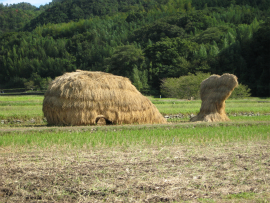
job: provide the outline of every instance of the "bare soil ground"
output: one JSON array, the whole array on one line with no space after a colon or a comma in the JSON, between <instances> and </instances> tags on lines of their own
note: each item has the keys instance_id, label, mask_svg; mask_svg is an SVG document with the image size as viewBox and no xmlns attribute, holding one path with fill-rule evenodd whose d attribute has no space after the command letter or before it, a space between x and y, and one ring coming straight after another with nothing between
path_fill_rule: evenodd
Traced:
<instances>
[{"instance_id":1,"label":"bare soil ground","mask_svg":"<svg viewBox=\"0 0 270 203\"><path fill-rule=\"evenodd\" d=\"M11 153L5 149L0 149L0 202L182 202L186 201L191 202L270 202L270 143L253 143L236 143L202 146L169 146L161 148L127 148L91 150L75 150L62 151L58 149L46 149L42 151L20 152ZM251 194L247 200L244 196L240 198L232 198L231 194Z\"/></svg>"}]
</instances>

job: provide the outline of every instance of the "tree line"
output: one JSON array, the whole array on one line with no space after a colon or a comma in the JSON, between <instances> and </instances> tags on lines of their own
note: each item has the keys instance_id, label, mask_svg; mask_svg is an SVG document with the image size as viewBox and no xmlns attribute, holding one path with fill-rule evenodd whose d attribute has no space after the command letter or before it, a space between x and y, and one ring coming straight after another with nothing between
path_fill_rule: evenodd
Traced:
<instances>
[{"instance_id":1,"label":"tree line","mask_svg":"<svg viewBox=\"0 0 270 203\"><path fill-rule=\"evenodd\" d=\"M5 32L0 35L0 82L2 86L11 87L18 87L31 84L35 81L44 81L37 84L46 84L50 79L69 71L73 71L77 69L107 72L128 77L141 92L148 94L159 94L162 81L166 78L185 76L190 74L205 73L217 74L230 73L237 75L239 82L251 89L252 96L270 96L269 70L270 64L269 58L270 48L270 10L265 8L267 1L220 1L194 0L142 1L118 2L118 7L112 12L114 8L110 6L109 1L100 1L96 6L104 4L111 8L104 13L91 14L75 19L70 18L69 14L76 14L68 11L70 5L78 5L82 10L85 5L86 1L64 1L57 2L49 9L53 11L63 3L67 6L67 21L34 24L38 19L47 15L41 14L34 20L27 23L18 32ZM49 15L59 19L63 15ZM79 2L84 6L80 7ZM231 2L226 4L221 2Z\"/></svg>"}]
</instances>

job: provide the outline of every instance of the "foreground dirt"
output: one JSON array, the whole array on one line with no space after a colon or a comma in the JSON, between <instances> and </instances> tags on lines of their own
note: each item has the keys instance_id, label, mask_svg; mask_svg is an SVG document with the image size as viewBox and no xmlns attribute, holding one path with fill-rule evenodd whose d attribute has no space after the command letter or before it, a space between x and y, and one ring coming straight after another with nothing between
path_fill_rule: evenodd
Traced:
<instances>
[{"instance_id":1,"label":"foreground dirt","mask_svg":"<svg viewBox=\"0 0 270 203\"><path fill-rule=\"evenodd\" d=\"M270 201L270 143L235 143L226 145L212 146L168 146L163 148L135 149L129 148L93 150L75 150L63 151L51 149L37 152L11 153L2 148L0 152L0 202L180 202L184 201L197 202L211 200L218 202L250 202L259 201L266 202ZM253 194L249 199L229 199L229 194L247 194Z\"/></svg>"}]
</instances>

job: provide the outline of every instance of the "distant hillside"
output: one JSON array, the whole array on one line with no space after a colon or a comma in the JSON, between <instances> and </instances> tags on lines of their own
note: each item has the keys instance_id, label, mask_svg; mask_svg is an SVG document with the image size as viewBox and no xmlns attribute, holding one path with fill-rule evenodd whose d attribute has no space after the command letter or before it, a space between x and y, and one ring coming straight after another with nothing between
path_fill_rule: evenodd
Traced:
<instances>
[{"instance_id":1,"label":"distant hillside","mask_svg":"<svg viewBox=\"0 0 270 203\"><path fill-rule=\"evenodd\" d=\"M269 74L270 61L269 57L270 49L270 12L262 5L267 5L269 1L257 0L252 1L246 0L217 1L203 0L161 0L157 1L149 0L132 0L128 2L120 0L99 0L95 1L77 0L66 0L62 1L57 0L52 6L28 23L29 31L13 32L6 32L0 36L0 85L7 87L39 86L42 90L50 80L66 72L73 71L77 69L108 72L128 77L141 92L154 95L160 95L160 87L162 79L188 75L189 73L196 74L200 72L215 74L231 73L237 75L239 82L250 87L253 96L270 96ZM13 12L13 17L24 11L10 7L3 10L2 14L9 9ZM31 9L26 11L32 13Z\"/></svg>"},{"instance_id":2,"label":"distant hillside","mask_svg":"<svg viewBox=\"0 0 270 203\"><path fill-rule=\"evenodd\" d=\"M22 2L17 4L10 4L4 5L0 2L0 35L7 32L13 32L23 28L27 23L38 16L47 9L51 8L55 4L60 1L58 0L54 0L48 4L42 5L39 7L34 6L29 3Z\"/></svg>"},{"instance_id":3,"label":"distant hillside","mask_svg":"<svg viewBox=\"0 0 270 203\"><path fill-rule=\"evenodd\" d=\"M22 27L28 22L32 19L39 15L41 12L36 7L26 3L19 3L21 4L16 4L8 6L4 6L3 4L0 4L0 34L6 32L12 32Z\"/></svg>"},{"instance_id":4,"label":"distant hillside","mask_svg":"<svg viewBox=\"0 0 270 203\"><path fill-rule=\"evenodd\" d=\"M157 0L159 1L150 0L146 1L142 0L132 0L128 1L124 0L64 0L61 2L57 3L52 7L48 9L40 15L25 26L24 31L31 31L37 27L38 25L42 25L50 23L55 24L60 23L64 23L72 21L76 22L80 19L89 19L90 17L97 16L112 15L121 12L135 11L136 12L142 10L148 10L158 5L164 4L168 2L168 0Z\"/></svg>"},{"instance_id":5,"label":"distant hillside","mask_svg":"<svg viewBox=\"0 0 270 203\"><path fill-rule=\"evenodd\" d=\"M270 6L270 1L268 0L192 0L192 5L197 9L202 9L206 7L225 7L223 8L229 7L232 5L250 6L254 8L257 8L261 10L269 10Z\"/></svg>"},{"instance_id":6,"label":"distant hillside","mask_svg":"<svg viewBox=\"0 0 270 203\"><path fill-rule=\"evenodd\" d=\"M50 8L51 7L56 3L61 1L63 0L54 0L48 4L43 5L39 5L41 6L39 7L34 6L29 3L23 2L16 4L9 4L8 7L18 9L24 10L28 10L35 11L37 14L38 15L46 9Z\"/></svg>"},{"instance_id":7,"label":"distant hillside","mask_svg":"<svg viewBox=\"0 0 270 203\"><path fill-rule=\"evenodd\" d=\"M39 9L37 7L30 4L31 3L22 2L21 3L15 4L9 4L8 7L17 9L26 10L34 10L32 11L37 10Z\"/></svg>"}]
</instances>

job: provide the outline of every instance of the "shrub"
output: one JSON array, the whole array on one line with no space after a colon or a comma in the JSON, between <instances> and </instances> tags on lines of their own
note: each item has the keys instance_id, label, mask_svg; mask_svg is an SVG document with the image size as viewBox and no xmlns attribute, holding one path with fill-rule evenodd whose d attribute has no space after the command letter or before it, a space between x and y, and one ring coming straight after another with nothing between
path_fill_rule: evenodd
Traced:
<instances>
[{"instance_id":1,"label":"shrub","mask_svg":"<svg viewBox=\"0 0 270 203\"><path fill-rule=\"evenodd\" d=\"M182 99L191 99L192 96L195 100L196 99L200 98L199 94L200 88L200 83L205 79L209 77L210 77L210 73L206 73L198 72L195 74L190 74L190 73L186 76L182 76L178 78L167 78L163 80L162 79L161 90L161 94L166 97L170 97Z\"/></svg>"},{"instance_id":2,"label":"shrub","mask_svg":"<svg viewBox=\"0 0 270 203\"><path fill-rule=\"evenodd\" d=\"M24 83L25 88L29 90L45 90L47 89L49 84L52 80L50 77L45 78L41 78L41 76L36 73L32 73L31 77Z\"/></svg>"},{"instance_id":3,"label":"shrub","mask_svg":"<svg viewBox=\"0 0 270 203\"><path fill-rule=\"evenodd\" d=\"M170 98L189 99L192 97L195 99L199 99L200 97L200 85L202 81L209 77L210 77L210 73L204 73L198 72L195 74L190 74L190 73L186 76L182 76L178 78L167 78L162 80L161 89L161 94L166 97ZM249 86L239 84L237 88L235 88L230 97L231 98L241 98L248 97L252 94L250 93L251 89L247 87Z\"/></svg>"},{"instance_id":4,"label":"shrub","mask_svg":"<svg viewBox=\"0 0 270 203\"><path fill-rule=\"evenodd\" d=\"M230 98L243 98L251 96L251 92L250 94L251 89L250 88L249 89L247 85L239 84L234 90L231 95Z\"/></svg>"},{"instance_id":5,"label":"shrub","mask_svg":"<svg viewBox=\"0 0 270 203\"><path fill-rule=\"evenodd\" d=\"M30 89L32 90L37 88L35 85L34 81L31 80L26 82L25 81L24 85L27 90L31 90Z\"/></svg>"}]
</instances>

